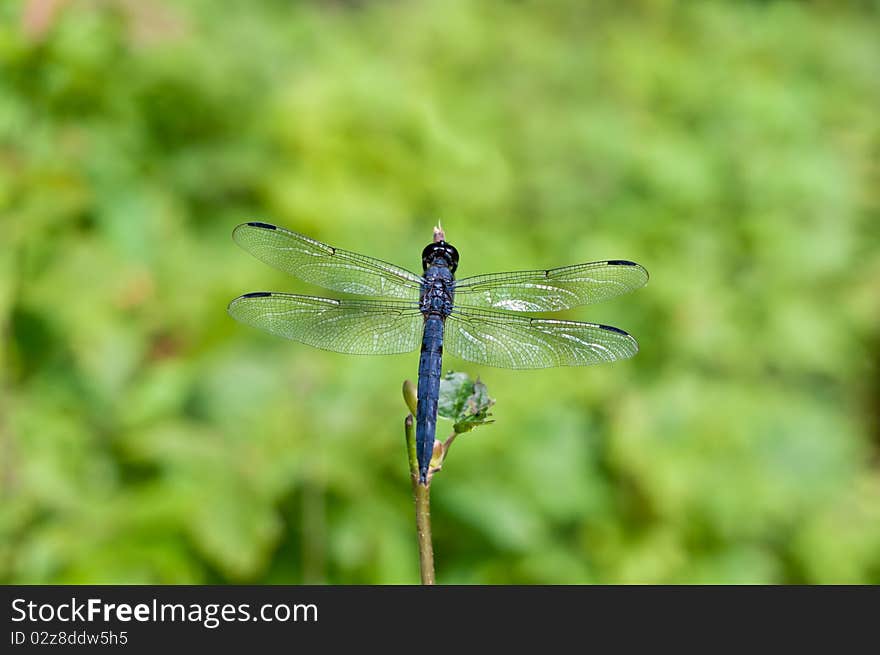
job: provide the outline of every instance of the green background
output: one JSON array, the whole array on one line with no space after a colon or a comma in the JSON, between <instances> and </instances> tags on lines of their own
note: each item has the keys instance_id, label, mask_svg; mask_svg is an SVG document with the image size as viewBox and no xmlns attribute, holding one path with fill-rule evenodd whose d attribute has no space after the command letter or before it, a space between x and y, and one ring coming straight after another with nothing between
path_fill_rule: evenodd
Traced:
<instances>
[{"instance_id":1,"label":"green background","mask_svg":"<svg viewBox=\"0 0 880 655\"><path fill-rule=\"evenodd\" d=\"M876 2L464 1L323 2L164 0L86 2L33 0L0 3L0 583L415 583L418 560L402 426L401 382L416 375L417 354L369 359L325 353L238 325L224 313L229 299L251 290L322 293L264 265L237 247L229 237L236 223L261 219L413 269L438 217L461 254L460 276L622 257L645 264L652 281L635 294L563 315L620 326L638 337L642 351L633 360L589 368L513 372L446 359L446 367L482 377L496 401L494 424L459 437L432 490L438 580L454 583L880 583L880 5Z\"/></svg>"}]
</instances>

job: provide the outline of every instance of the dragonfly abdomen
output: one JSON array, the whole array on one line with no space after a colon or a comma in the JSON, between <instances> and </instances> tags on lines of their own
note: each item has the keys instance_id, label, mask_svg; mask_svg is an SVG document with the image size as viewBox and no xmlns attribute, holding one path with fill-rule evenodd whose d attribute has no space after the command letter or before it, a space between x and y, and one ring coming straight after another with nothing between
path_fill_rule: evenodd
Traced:
<instances>
[{"instance_id":1,"label":"dragonfly abdomen","mask_svg":"<svg viewBox=\"0 0 880 655\"><path fill-rule=\"evenodd\" d=\"M433 314L426 317L419 366L419 373L417 395L418 402L417 407L416 444L421 484L426 483L428 470L433 451L442 367L443 335L444 323L440 315Z\"/></svg>"}]
</instances>

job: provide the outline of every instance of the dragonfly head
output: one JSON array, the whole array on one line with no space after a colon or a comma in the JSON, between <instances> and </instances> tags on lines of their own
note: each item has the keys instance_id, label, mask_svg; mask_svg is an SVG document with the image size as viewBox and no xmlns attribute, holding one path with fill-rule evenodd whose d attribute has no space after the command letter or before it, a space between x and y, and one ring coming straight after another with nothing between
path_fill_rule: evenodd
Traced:
<instances>
[{"instance_id":1,"label":"dragonfly head","mask_svg":"<svg viewBox=\"0 0 880 655\"><path fill-rule=\"evenodd\" d=\"M456 248L444 241L439 241L428 245L422 252L423 270L426 271L431 266L445 266L449 268L451 273L455 273L459 260L459 255Z\"/></svg>"}]
</instances>

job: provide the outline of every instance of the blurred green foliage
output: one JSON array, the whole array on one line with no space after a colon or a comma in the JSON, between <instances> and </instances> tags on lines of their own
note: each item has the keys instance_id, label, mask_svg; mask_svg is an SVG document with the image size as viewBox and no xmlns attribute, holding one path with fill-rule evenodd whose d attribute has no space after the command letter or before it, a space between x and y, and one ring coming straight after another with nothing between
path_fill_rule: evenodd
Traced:
<instances>
[{"instance_id":1,"label":"blurred green foliage","mask_svg":"<svg viewBox=\"0 0 880 655\"><path fill-rule=\"evenodd\" d=\"M321 352L239 326L224 313L229 299L255 289L318 293L236 249L229 232L243 220L265 220L414 269L438 216L461 254L460 275L620 257L644 263L653 280L637 294L565 315L618 325L636 335L643 349L634 360L588 369L518 371L482 369L450 358L446 366L481 376L496 401L493 426L462 437L432 486L437 578L446 583L880 582L880 4L873 2L581 2L576 0L369 2L30 0L0 6L0 583L406 583L418 581L418 561L402 424L401 380L415 375L417 355L364 359Z\"/></svg>"}]
</instances>

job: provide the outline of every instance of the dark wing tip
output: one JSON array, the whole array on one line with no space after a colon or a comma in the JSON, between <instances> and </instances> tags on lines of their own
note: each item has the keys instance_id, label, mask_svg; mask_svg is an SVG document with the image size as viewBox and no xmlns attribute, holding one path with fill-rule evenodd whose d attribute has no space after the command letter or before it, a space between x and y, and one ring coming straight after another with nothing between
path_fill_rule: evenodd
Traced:
<instances>
[{"instance_id":1,"label":"dark wing tip","mask_svg":"<svg viewBox=\"0 0 880 655\"><path fill-rule=\"evenodd\" d=\"M645 283L650 278L648 271L644 267L637 263L629 260L609 260L604 263L610 266L622 266L635 267L641 270L644 274L645 278Z\"/></svg>"},{"instance_id":2,"label":"dark wing tip","mask_svg":"<svg viewBox=\"0 0 880 655\"><path fill-rule=\"evenodd\" d=\"M254 221L256 222L249 222L245 224L252 227L274 230L278 228L274 225L262 222Z\"/></svg>"},{"instance_id":3,"label":"dark wing tip","mask_svg":"<svg viewBox=\"0 0 880 655\"><path fill-rule=\"evenodd\" d=\"M623 330L620 329L613 326L603 325L599 324L598 327L605 330L627 336L632 336Z\"/></svg>"},{"instance_id":4,"label":"dark wing tip","mask_svg":"<svg viewBox=\"0 0 880 655\"><path fill-rule=\"evenodd\" d=\"M632 348L631 352L623 356L623 358L628 358L633 356L639 352L639 346L635 338L627 332L621 329L609 325L597 324L598 327L604 330L621 335L627 338L631 344Z\"/></svg>"},{"instance_id":5,"label":"dark wing tip","mask_svg":"<svg viewBox=\"0 0 880 655\"><path fill-rule=\"evenodd\" d=\"M227 307L227 312L234 316L235 316L234 310L244 299L272 297L274 294L270 292L248 292L232 300Z\"/></svg>"}]
</instances>

